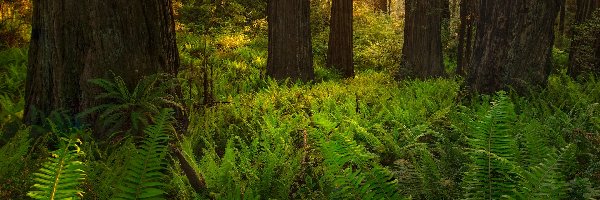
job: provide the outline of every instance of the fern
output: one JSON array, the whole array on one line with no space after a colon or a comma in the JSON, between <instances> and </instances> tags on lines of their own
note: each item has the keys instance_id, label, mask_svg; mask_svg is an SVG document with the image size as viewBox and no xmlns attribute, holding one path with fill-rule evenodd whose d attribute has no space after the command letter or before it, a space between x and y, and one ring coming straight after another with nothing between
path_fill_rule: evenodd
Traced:
<instances>
[{"instance_id":1,"label":"fern","mask_svg":"<svg viewBox=\"0 0 600 200\"><path fill-rule=\"evenodd\" d=\"M560 155L554 152L548 153L547 158L540 163L529 167L529 170L523 172L519 184L519 192L516 196L520 199L548 199L550 198L561 199L565 197L567 192L567 184L560 172L559 168L564 157L568 157L574 153L572 145L566 146Z\"/></svg>"},{"instance_id":2,"label":"fern","mask_svg":"<svg viewBox=\"0 0 600 200\"><path fill-rule=\"evenodd\" d=\"M17 95L22 96L25 83L28 56L27 55L27 49L12 48L0 52L0 82L4 83L0 85L0 95Z\"/></svg>"},{"instance_id":3,"label":"fern","mask_svg":"<svg viewBox=\"0 0 600 200\"><path fill-rule=\"evenodd\" d=\"M82 191L76 187L84 180L85 172L81 169L84 167L83 163L77 160L83 153L77 144L82 142L79 140L68 139L62 138L61 148L53 152L49 162L44 163L42 168L36 173L34 173L34 181L36 182L33 187L35 190L28 193L29 196L35 199L47 199L51 200L58 199L72 199L82 195Z\"/></svg>"},{"instance_id":4,"label":"fern","mask_svg":"<svg viewBox=\"0 0 600 200\"><path fill-rule=\"evenodd\" d=\"M515 181L516 175L513 171L514 167L511 163L515 158L518 152L512 131L515 120L514 105L509 101L507 96L500 92L490 111L479 121L471 124L473 132L470 136L469 143L471 150L472 165L464 178L464 188L466 192L465 199L498 199L503 196L512 194L516 185Z\"/></svg>"},{"instance_id":5,"label":"fern","mask_svg":"<svg viewBox=\"0 0 600 200\"><path fill-rule=\"evenodd\" d=\"M95 97L98 101L106 103L83 111L79 116L82 117L100 112L98 119L102 126L108 129L107 132L114 133L122 131L138 133L155 120L152 117L159 115L162 106L171 106L182 107L174 101L174 97L168 93L173 86L173 81L164 81L160 79L166 79L165 75L157 74L142 78L131 92L124 81L120 76L115 76L113 81L104 79L95 79L88 81L104 90L105 91Z\"/></svg>"},{"instance_id":6,"label":"fern","mask_svg":"<svg viewBox=\"0 0 600 200\"><path fill-rule=\"evenodd\" d=\"M156 123L147 127L144 131L146 137L138 151L138 154L132 159L128 165L128 169L121 185L118 186L119 192L114 199L152 199L161 198L166 192L162 189L165 185L163 181L164 174L163 171L166 164L165 157L168 149L167 144L169 140L169 133L173 131L171 124L173 112L171 109L162 109L156 119Z\"/></svg>"},{"instance_id":7,"label":"fern","mask_svg":"<svg viewBox=\"0 0 600 200\"><path fill-rule=\"evenodd\" d=\"M4 180L4 178L7 178L12 175L21 170L24 165L24 161L28 151L31 145L31 139L29 139L30 129L22 129L17 132L15 136L8 140L6 144L0 147L0 165L0 180ZM0 138L5 137L2 130L0 128Z\"/></svg>"},{"instance_id":8,"label":"fern","mask_svg":"<svg viewBox=\"0 0 600 200\"><path fill-rule=\"evenodd\" d=\"M513 105L508 99L504 93L499 93L497 98L490 111L485 115L481 121L473 124L475 132L471 136L469 141L473 162L464 179L466 194L466 199L497 199L501 198L518 199L560 199L566 197L567 191L567 184L564 176L559 169L566 160L574 155L572 145L567 145L560 154L543 142L543 138L534 131L526 129L519 135L522 139L520 145L524 146L520 152L517 147L517 140L511 131L519 128L515 126L516 116Z\"/></svg>"},{"instance_id":9,"label":"fern","mask_svg":"<svg viewBox=\"0 0 600 200\"><path fill-rule=\"evenodd\" d=\"M321 149L324 159L326 170L325 178L332 182L334 187L330 195L331 199L346 199L350 198L371 199L401 199L401 195L398 189L398 185L393 173L375 162L377 156L367 151L363 146L356 143L351 135L345 133L341 133L332 141L321 141Z\"/></svg>"}]
</instances>

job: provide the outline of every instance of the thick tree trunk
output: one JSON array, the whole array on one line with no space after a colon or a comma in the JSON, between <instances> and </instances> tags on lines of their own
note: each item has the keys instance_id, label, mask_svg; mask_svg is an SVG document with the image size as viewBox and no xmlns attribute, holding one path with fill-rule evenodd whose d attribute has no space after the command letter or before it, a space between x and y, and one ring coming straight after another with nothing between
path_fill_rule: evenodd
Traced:
<instances>
[{"instance_id":1,"label":"thick tree trunk","mask_svg":"<svg viewBox=\"0 0 600 200\"><path fill-rule=\"evenodd\" d=\"M559 20L559 22L558 27L559 25L558 31L561 36L564 36L565 31L565 27L566 21L565 23L566 17L566 13L567 7L566 2L567 2L566 0L562 0L562 3L560 7Z\"/></svg>"},{"instance_id":2,"label":"thick tree trunk","mask_svg":"<svg viewBox=\"0 0 600 200\"><path fill-rule=\"evenodd\" d=\"M451 17L450 2L450 0L440 0L442 5L442 20L447 20L449 21Z\"/></svg>"},{"instance_id":3,"label":"thick tree trunk","mask_svg":"<svg viewBox=\"0 0 600 200\"><path fill-rule=\"evenodd\" d=\"M465 76L467 75L467 70L469 69L469 65L471 57L473 45L472 46L473 34L475 30L475 24L477 17L477 5L475 0L460 0L460 21L458 37L457 67L456 71L458 75Z\"/></svg>"},{"instance_id":4,"label":"thick tree trunk","mask_svg":"<svg viewBox=\"0 0 600 200\"><path fill-rule=\"evenodd\" d=\"M577 0L577 5L574 28L573 31L573 37L569 57L569 62L568 73L571 77L576 78L580 75L589 72L598 71L598 69L593 69L600 66L595 64L600 58L594 55L598 53L596 49L598 46L588 42L595 41L600 41L599 36L595 34L593 30L589 29L588 28L587 33L581 32L587 29L578 29L577 27L587 22L592 16L595 10L597 10L600 6L600 0Z\"/></svg>"},{"instance_id":5,"label":"thick tree trunk","mask_svg":"<svg viewBox=\"0 0 600 200\"><path fill-rule=\"evenodd\" d=\"M424 79L431 77L438 77L444 75L444 68L442 54L441 27L442 11L442 2L439 0L405 0L405 18L404 41L400 74L400 78L408 77Z\"/></svg>"},{"instance_id":6,"label":"thick tree trunk","mask_svg":"<svg viewBox=\"0 0 600 200\"><path fill-rule=\"evenodd\" d=\"M473 69L470 73L469 84L472 90L482 93L491 93L501 90L513 88L519 92L526 92L530 87L544 86L551 70L551 52L554 40L553 26L560 7L560 2L556 0L517 0L511 1L481 0L480 11L480 18L477 28L475 48L471 64Z\"/></svg>"},{"instance_id":7,"label":"thick tree trunk","mask_svg":"<svg viewBox=\"0 0 600 200\"><path fill-rule=\"evenodd\" d=\"M337 69L341 72L344 77L354 77L353 54L353 15L353 5L352 0L333 0L332 6L330 27L329 44L327 62L327 66Z\"/></svg>"},{"instance_id":8,"label":"thick tree trunk","mask_svg":"<svg viewBox=\"0 0 600 200\"><path fill-rule=\"evenodd\" d=\"M390 12L390 4L389 0L374 0L374 8L376 12L380 12L382 13L389 14Z\"/></svg>"},{"instance_id":9,"label":"thick tree trunk","mask_svg":"<svg viewBox=\"0 0 600 200\"><path fill-rule=\"evenodd\" d=\"M600 5L600 0L577 0L576 5L577 3L577 7L575 19L575 24L577 25L582 23L589 19L592 14Z\"/></svg>"},{"instance_id":10,"label":"thick tree trunk","mask_svg":"<svg viewBox=\"0 0 600 200\"><path fill-rule=\"evenodd\" d=\"M65 109L74 114L96 105L94 98L99 93L98 89L87 81L96 78L111 78L113 73L122 77L131 89L141 77L159 72L176 75L178 71L179 60L175 37L173 17L170 0L114 0L110 1L98 0L71 1L66 0L33 0L33 19L26 87L26 96L25 121L29 123L37 123L41 120L34 114L34 110L46 114L58 109Z\"/></svg>"},{"instance_id":11,"label":"thick tree trunk","mask_svg":"<svg viewBox=\"0 0 600 200\"><path fill-rule=\"evenodd\" d=\"M296 80L308 81L314 79L313 58L310 28L310 0L269 0L268 5L268 33L269 40L268 49L267 74L272 77L280 80L288 78Z\"/></svg>"}]
</instances>

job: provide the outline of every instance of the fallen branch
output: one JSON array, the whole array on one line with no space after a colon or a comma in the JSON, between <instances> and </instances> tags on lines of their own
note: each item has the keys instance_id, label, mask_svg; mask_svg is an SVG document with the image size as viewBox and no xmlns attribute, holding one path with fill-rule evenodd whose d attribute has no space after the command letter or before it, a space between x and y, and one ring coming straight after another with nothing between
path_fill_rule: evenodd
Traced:
<instances>
[{"instance_id":1,"label":"fallen branch","mask_svg":"<svg viewBox=\"0 0 600 200\"><path fill-rule=\"evenodd\" d=\"M199 194L203 192L203 189L206 189L206 184L204 178L198 173L196 171L187 160L183 154L177 147L173 146L171 148L172 155L173 154L179 161L180 166L190 183L193 189Z\"/></svg>"}]
</instances>

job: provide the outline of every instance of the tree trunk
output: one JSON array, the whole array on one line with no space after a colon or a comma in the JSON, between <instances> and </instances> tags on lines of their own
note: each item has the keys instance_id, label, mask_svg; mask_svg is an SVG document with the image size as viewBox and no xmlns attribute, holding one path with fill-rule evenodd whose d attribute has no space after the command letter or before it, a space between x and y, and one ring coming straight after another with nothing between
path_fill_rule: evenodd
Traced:
<instances>
[{"instance_id":1,"label":"tree trunk","mask_svg":"<svg viewBox=\"0 0 600 200\"><path fill-rule=\"evenodd\" d=\"M441 29L442 9L442 2L439 0L405 0L405 18L404 41L400 74L400 78L408 77L424 79L431 77L438 77L444 75L444 68L442 54Z\"/></svg>"},{"instance_id":2,"label":"tree trunk","mask_svg":"<svg viewBox=\"0 0 600 200\"><path fill-rule=\"evenodd\" d=\"M314 79L313 58L310 28L310 0L288 0L284 1L278 0L269 0L268 5L268 51L267 74L272 77L279 80L289 78L296 80L308 81Z\"/></svg>"},{"instance_id":3,"label":"tree trunk","mask_svg":"<svg viewBox=\"0 0 600 200\"><path fill-rule=\"evenodd\" d=\"M575 19L575 24L577 25L582 23L589 19L592 14L600 5L600 0L577 0L576 5L577 3L577 7Z\"/></svg>"},{"instance_id":4,"label":"tree trunk","mask_svg":"<svg viewBox=\"0 0 600 200\"><path fill-rule=\"evenodd\" d=\"M450 0L441 0L442 6L442 20L447 20L449 21L451 17L450 2Z\"/></svg>"},{"instance_id":5,"label":"tree trunk","mask_svg":"<svg viewBox=\"0 0 600 200\"><path fill-rule=\"evenodd\" d=\"M475 0L460 0L460 21L458 37L457 67L456 71L458 75L465 76L467 75L467 71L469 68L469 64L471 57L472 48L473 48L472 44L474 28L477 17L477 9Z\"/></svg>"},{"instance_id":6,"label":"tree trunk","mask_svg":"<svg viewBox=\"0 0 600 200\"><path fill-rule=\"evenodd\" d=\"M389 0L374 0L374 8L376 12L380 12L382 13L389 14L390 12Z\"/></svg>"},{"instance_id":7,"label":"tree trunk","mask_svg":"<svg viewBox=\"0 0 600 200\"><path fill-rule=\"evenodd\" d=\"M336 68L342 73L344 77L354 77L353 54L353 5L352 0L333 0L331 21L330 23L331 29L329 37L327 64L328 67Z\"/></svg>"},{"instance_id":8,"label":"tree trunk","mask_svg":"<svg viewBox=\"0 0 600 200\"><path fill-rule=\"evenodd\" d=\"M562 0L562 3L560 7L559 20L559 25L558 31L559 29L559 34L562 36L564 36L565 31L565 27L566 21L565 23L566 17L566 6L567 8L566 2L567 2L566 0Z\"/></svg>"},{"instance_id":9,"label":"tree trunk","mask_svg":"<svg viewBox=\"0 0 600 200\"><path fill-rule=\"evenodd\" d=\"M577 0L576 4L577 4L574 28L572 42L569 57L568 73L571 77L576 78L580 75L587 72L593 72L595 67L594 66L598 67L600 65L595 65L596 60L600 60L599 58L594 55L599 52L594 53L594 44L588 43L594 40L599 41L598 36L593 33L594 31L590 29L579 29L578 27L590 19L594 11L600 7L600 0ZM588 33L584 33L585 30Z\"/></svg>"},{"instance_id":10,"label":"tree trunk","mask_svg":"<svg viewBox=\"0 0 600 200\"><path fill-rule=\"evenodd\" d=\"M24 120L28 123L37 123L41 120L34 114L34 110L46 115L54 110L65 109L74 114L96 105L95 97L100 90L87 81L96 78L112 78L112 73L122 77L130 89L144 76L160 72L176 75L179 67L179 57L175 39L174 23L170 0L149 0L137 1L115 0L111 1L97 0L72 1L60 0L33 0L33 18L25 95L26 103Z\"/></svg>"},{"instance_id":11,"label":"tree trunk","mask_svg":"<svg viewBox=\"0 0 600 200\"><path fill-rule=\"evenodd\" d=\"M481 0L480 11L480 18L477 28L475 48L471 64L473 69L470 73L469 84L472 90L482 93L493 93L497 91L512 88L519 92L524 93L531 87L544 86L551 70L551 52L554 40L553 26L560 7L560 1L551 0L517 0L511 1Z\"/></svg>"}]
</instances>

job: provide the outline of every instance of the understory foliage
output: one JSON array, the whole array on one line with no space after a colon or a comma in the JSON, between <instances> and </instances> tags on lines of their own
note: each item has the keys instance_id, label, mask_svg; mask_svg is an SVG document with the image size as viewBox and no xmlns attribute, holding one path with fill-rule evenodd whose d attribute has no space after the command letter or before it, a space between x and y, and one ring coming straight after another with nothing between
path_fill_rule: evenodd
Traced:
<instances>
[{"instance_id":1,"label":"understory foliage","mask_svg":"<svg viewBox=\"0 0 600 200\"><path fill-rule=\"evenodd\" d=\"M554 198L561 199L566 197L567 189L566 177L561 172L562 164L573 157L572 145L557 149L544 145L544 138L530 129L520 129L516 124L517 120L513 104L505 93L499 93L488 112L471 123L470 127L473 131L469 135L469 153L472 161L463 181L467 199L497 199L505 197L520 199L541 199Z\"/></svg>"},{"instance_id":2,"label":"understory foliage","mask_svg":"<svg viewBox=\"0 0 600 200\"><path fill-rule=\"evenodd\" d=\"M116 134L124 132L128 135L138 136L143 129L151 123L157 120L153 118L161 113L161 107L170 106L180 106L174 101L174 97L169 93L173 86L173 81L169 80L168 76L161 74L155 74L141 79L134 89L130 91L122 78L118 76L114 76L114 80L98 79L89 80L91 83L103 89L102 93L96 96L96 100L103 102L108 102L91 108L79 114L82 117L89 115L98 113L97 119L106 132Z\"/></svg>"},{"instance_id":3,"label":"understory foliage","mask_svg":"<svg viewBox=\"0 0 600 200\"><path fill-rule=\"evenodd\" d=\"M58 150L51 152L51 157L42 167L38 172L33 174L35 183L32 191L27 194L34 199L46 199L50 200L59 199L75 199L82 195L82 191L77 186L84 180L85 174L83 170L85 164L78 160L78 159L83 153L79 147L80 140L76 139L61 138L61 141Z\"/></svg>"},{"instance_id":4,"label":"understory foliage","mask_svg":"<svg viewBox=\"0 0 600 200\"><path fill-rule=\"evenodd\" d=\"M0 128L8 131L12 135L19 129L23 114L23 110L25 102L24 99L24 93L26 69L27 57L27 49L12 48L4 51L0 51L0 84L0 109ZM0 139L0 146L4 142Z\"/></svg>"},{"instance_id":5,"label":"understory foliage","mask_svg":"<svg viewBox=\"0 0 600 200\"><path fill-rule=\"evenodd\" d=\"M326 81L311 85L270 82L258 92L229 96L226 103L194 110L190 114L191 124L186 135L175 142L205 184L204 193L196 193L179 167L177 159L169 159L167 146L172 129L172 112L162 109L145 129L142 142L138 146L133 138L123 140L104 149L92 140L79 146L87 153L77 159L86 165L85 178L78 188L85 199L132 199L150 197L185 199L209 198L216 199L349 199L410 199L491 199L501 198L524 199L589 199L598 197L599 154L598 143L599 117L600 108L596 103L600 97L599 85L594 80L581 85L564 76L552 76L548 89L524 98L508 92L461 101L459 82L451 79L397 82L385 72L362 72L352 79ZM15 177L15 161L36 162L29 154L32 148L37 149L45 141L31 141L24 130L15 134L1 150L7 159L0 171L8 177ZM54 120L49 124L66 130L75 124ZM19 190L4 188L12 192Z\"/></svg>"},{"instance_id":6,"label":"understory foliage","mask_svg":"<svg viewBox=\"0 0 600 200\"><path fill-rule=\"evenodd\" d=\"M164 179L164 175L162 171L165 167L166 163L165 157L168 149L169 134L174 131L171 124L173 112L171 109L162 109L156 118L156 123L145 128L144 132L146 136L140 147L136 149L136 153L128 163L126 173L124 176L121 184L116 187L120 190L113 199L154 199L163 197L165 184L162 180Z\"/></svg>"},{"instance_id":7,"label":"understory foliage","mask_svg":"<svg viewBox=\"0 0 600 200\"><path fill-rule=\"evenodd\" d=\"M0 9L0 38L3 38L0 41L0 50L13 47L26 46L29 39L31 30L31 25L29 21L32 15L32 5L31 1L25 0L3 0Z\"/></svg>"}]
</instances>

